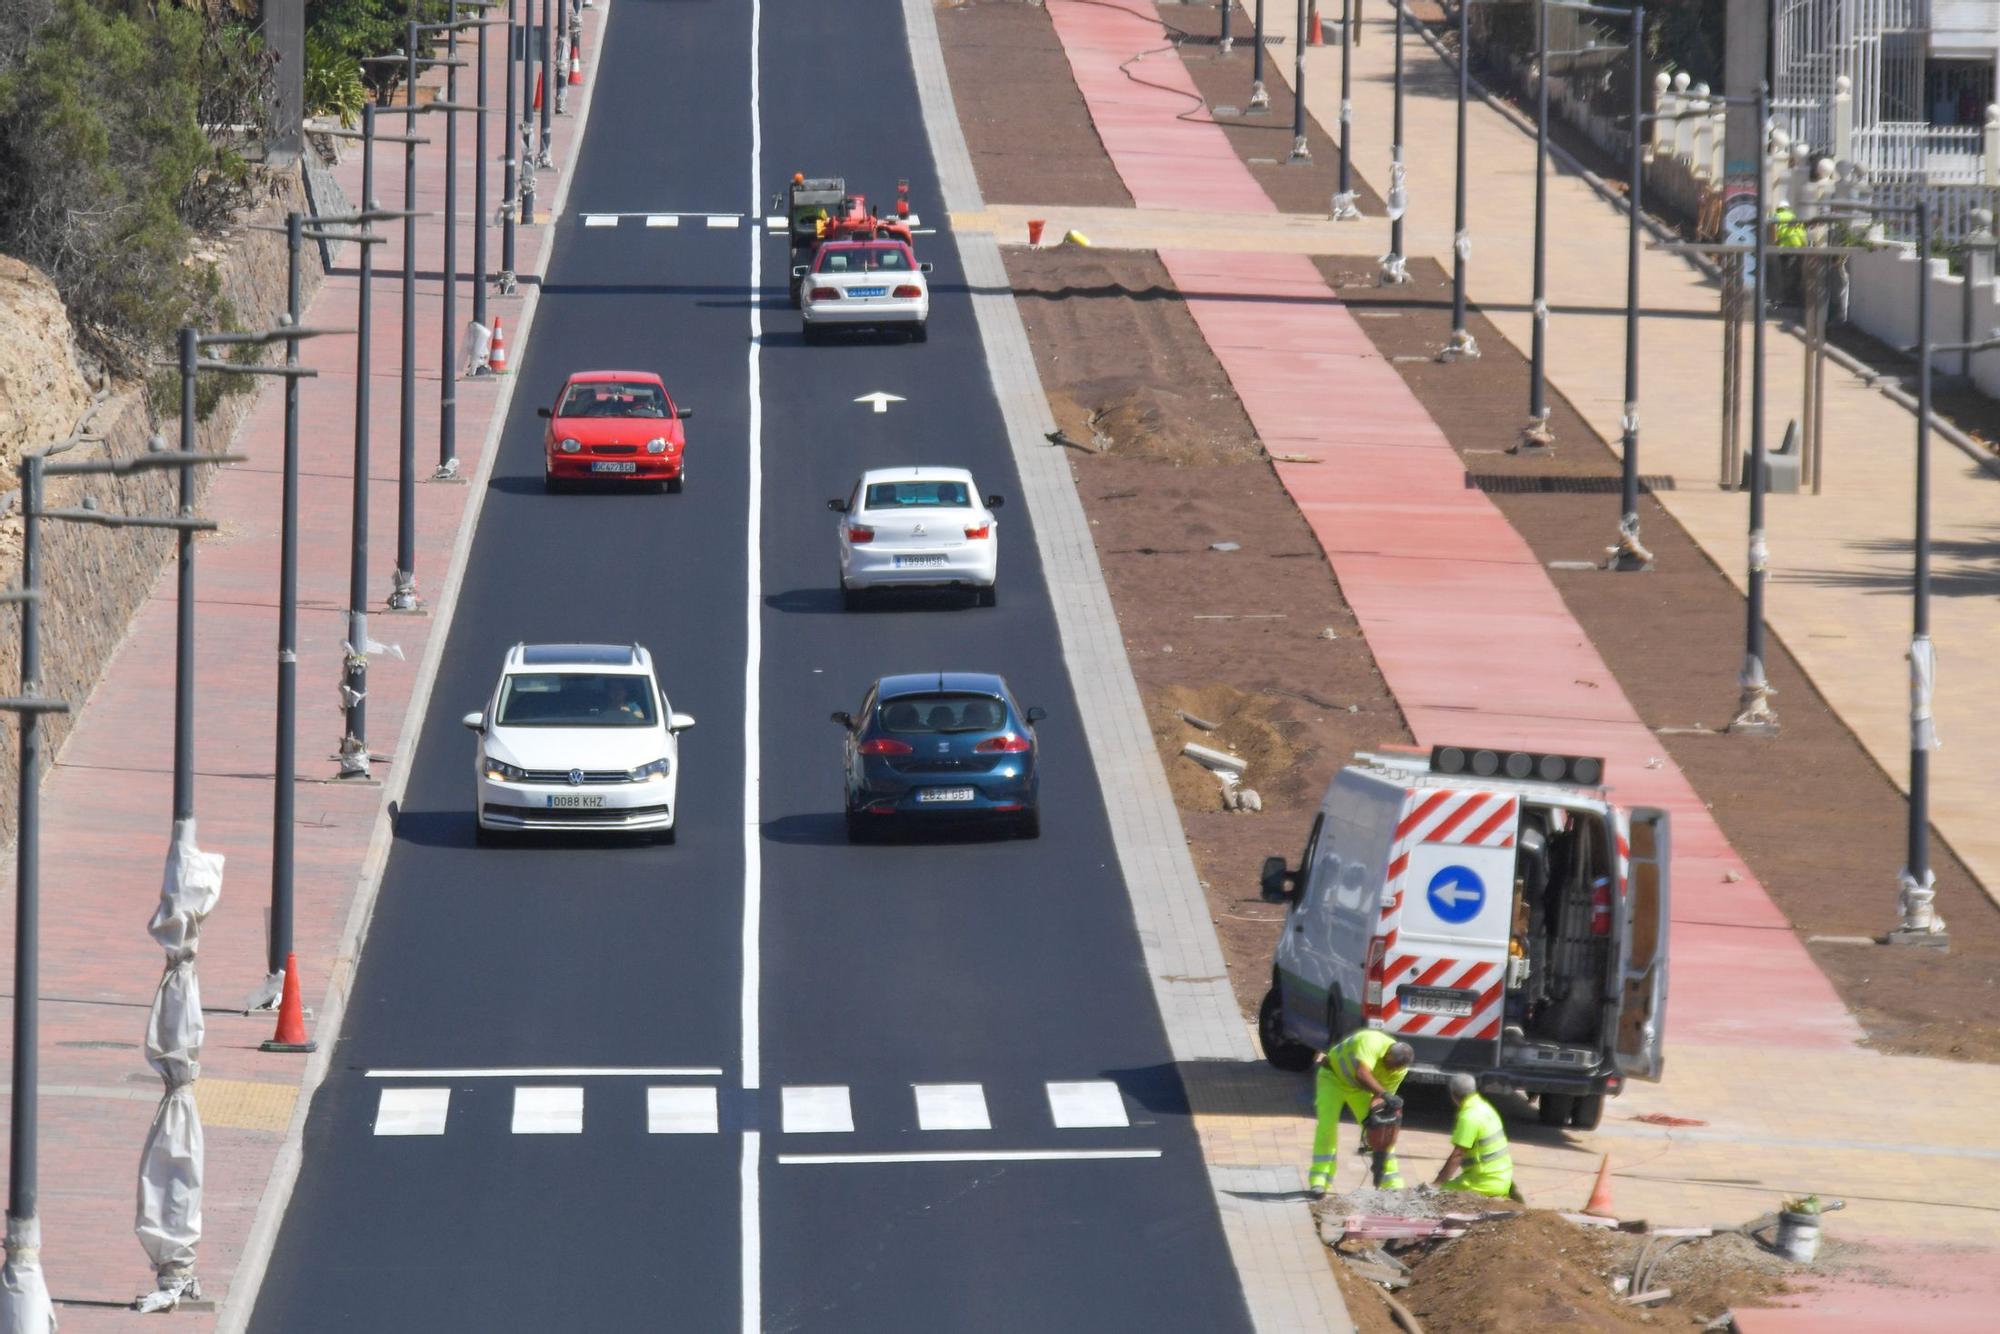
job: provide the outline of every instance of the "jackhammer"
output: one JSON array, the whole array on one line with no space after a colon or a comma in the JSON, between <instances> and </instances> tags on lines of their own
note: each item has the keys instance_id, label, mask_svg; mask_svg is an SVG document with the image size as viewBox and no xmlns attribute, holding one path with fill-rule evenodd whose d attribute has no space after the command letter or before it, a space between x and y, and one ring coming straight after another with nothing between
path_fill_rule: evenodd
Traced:
<instances>
[{"instance_id":1,"label":"jackhammer","mask_svg":"<svg viewBox=\"0 0 2000 1334\"><path fill-rule=\"evenodd\" d=\"M1386 1172L1386 1162L1396 1143L1402 1121L1404 1103L1400 1097L1387 1094L1380 1103L1372 1107L1362 1124L1363 1141L1371 1156L1372 1185L1379 1189L1382 1185Z\"/></svg>"}]
</instances>

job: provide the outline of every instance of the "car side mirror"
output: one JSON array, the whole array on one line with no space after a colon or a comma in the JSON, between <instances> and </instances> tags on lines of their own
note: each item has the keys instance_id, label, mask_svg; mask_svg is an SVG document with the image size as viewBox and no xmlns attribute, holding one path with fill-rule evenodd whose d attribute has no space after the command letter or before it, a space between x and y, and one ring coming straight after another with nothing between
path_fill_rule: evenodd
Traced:
<instances>
[{"instance_id":1,"label":"car side mirror","mask_svg":"<svg viewBox=\"0 0 2000 1334\"><path fill-rule=\"evenodd\" d=\"M832 498L827 501L827 508L832 512L844 514L848 512L848 504L844 498Z\"/></svg>"},{"instance_id":2,"label":"car side mirror","mask_svg":"<svg viewBox=\"0 0 2000 1334\"><path fill-rule=\"evenodd\" d=\"M688 420L692 418L694 414L692 408L686 407L677 407L675 415L679 419L684 420Z\"/></svg>"},{"instance_id":3,"label":"car side mirror","mask_svg":"<svg viewBox=\"0 0 2000 1334\"><path fill-rule=\"evenodd\" d=\"M673 733L678 733L689 729L696 725L696 719L688 714L676 712L670 714L668 730Z\"/></svg>"},{"instance_id":4,"label":"car side mirror","mask_svg":"<svg viewBox=\"0 0 2000 1334\"><path fill-rule=\"evenodd\" d=\"M1027 722L1031 725L1043 720L1048 716L1045 709L1038 706L1027 708L1024 715Z\"/></svg>"},{"instance_id":5,"label":"car side mirror","mask_svg":"<svg viewBox=\"0 0 2000 1334\"><path fill-rule=\"evenodd\" d=\"M553 417L553 409L548 406L539 406L536 410L538 417L545 419L549 419Z\"/></svg>"},{"instance_id":6,"label":"car side mirror","mask_svg":"<svg viewBox=\"0 0 2000 1334\"><path fill-rule=\"evenodd\" d=\"M791 269L791 276L795 278L802 278L806 276L808 271L807 266L797 266Z\"/></svg>"},{"instance_id":7,"label":"car side mirror","mask_svg":"<svg viewBox=\"0 0 2000 1334\"><path fill-rule=\"evenodd\" d=\"M830 716L832 721L852 731L855 726L852 716L847 711L834 711Z\"/></svg>"},{"instance_id":8,"label":"car side mirror","mask_svg":"<svg viewBox=\"0 0 2000 1334\"><path fill-rule=\"evenodd\" d=\"M1296 874L1289 870L1283 856L1270 856L1265 859L1262 865L1260 877L1260 896L1266 903L1289 904L1296 896Z\"/></svg>"},{"instance_id":9,"label":"car side mirror","mask_svg":"<svg viewBox=\"0 0 2000 1334\"><path fill-rule=\"evenodd\" d=\"M931 262L920 262L918 266L920 272L926 274L932 273L934 266Z\"/></svg>"},{"instance_id":10,"label":"car side mirror","mask_svg":"<svg viewBox=\"0 0 2000 1334\"><path fill-rule=\"evenodd\" d=\"M469 730L482 733L485 729L485 718L483 712L476 711L464 715L461 720L463 726Z\"/></svg>"},{"instance_id":11,"label":"car side mirror","mask_svg":"<svg viewBox=\"0 0 2000 1334\"><path fill-rule=\"evenodd\" d=\"M988 509L996 509L1002 507L1005 502L1004 496L997 494L992 494L984 497L984 503Z\"/></svg>"}]
</instances>

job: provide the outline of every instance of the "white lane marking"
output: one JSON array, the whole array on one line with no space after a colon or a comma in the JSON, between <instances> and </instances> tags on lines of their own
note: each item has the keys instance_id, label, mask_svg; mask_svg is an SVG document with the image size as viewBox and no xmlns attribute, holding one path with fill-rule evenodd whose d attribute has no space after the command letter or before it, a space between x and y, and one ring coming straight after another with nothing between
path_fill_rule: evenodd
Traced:
<instances>
[{"instance_id":1,"label":"white lane marking","mask_svg":"<svg viewBox=\"0 0 2000 1334\"><path fill-rule=\"evenodd\" d=\"M615 214L586 214L583 219L585 227L615 227L619 224L620 216Z\"/></svg>"},{"instance_id":2,"label":"white lane marking","mask_svg":"<svg viewBox=\"0 0 2000 1334\"><path fill-rule=\"evenodd\" d=\"M541 1078L546 1077L579 1078L593 1077L718 1078L723 1074L721 1067L669 1067L606 1066L602 1067L493 1067L414 1069L371 1069L365 1072L365 1078L443 1080L485 1078Z\"/></svg>"},{"instance_id":3,"label":"white lane marking","mask_svg":"<svg viewBox=\"0 0 2000 1334\"><path fill-rule=\"evenodd\" d=\"M511 1128L513 1134L580 1134L583 1129L584 1090L579 1086L523 1086L515 1089Z\"/></svg>"},{"instance_id":4,"label":"white lane marking","mask_svg":"<svg viewBox=\"0 0 2000 1334\"><path fill-rule=\"evenodd\" d=\"M991 1119L982 1086L977 1083L913 1085L919 1129L935 1131L972 1130L991 1130Z\"/></svg>"},{"instance_id":5,"label":"white lane marking","mask_svg":"<svg viewBox=\"0 0 2000 1334\"><path fill-rule=\"evenodd\" d=\"M938 229L934 228L912 228L912 235L932 235L936 234Z\"/></svg>"},{"instance_id":6,"label":"white lane marking","mask_svg":"<svg viewBox=\"0 0 2000 1334\"><path fill-rule=\"evenodd\" d=\"M875 391L853 399L855 403L872 404L873 412L878 415L887 413L889 403L898 403L907 401L902 397L882 391Z\"/></svg>"},{"instance_id":7,"label":"white lane marking","mask_svg":"<svg viewBox=\"0 0 2000 1334\"><path fill-rule=\"evenodd\" d=\"M451 1090L432 1088L384 1088L380 1095L373 1133L378 1136L404 1136L443 1135L446 1126Z\"/></svg>"},{"instance_id":8,"label":"white lane marking","mask_svg":"<svg viewBox=\"0 0 2000 1334\"><path fill-rule=\"evenodd\" d=\"M747 1130L743 1135L740 1169L741 1262L740 1273L740 1303L743 1310L743 1334L762 1334L761 1319L760 1132Z\"/></svg>"},{"instance_id":9,"label":"white lane marking","mask_svg":"<svg viewBox=\"0 0 2000 1334\"><path fill-rule=\"evenodd\" d=\"M917 1151L897 1153L801 1153L776 1155L780 1165L876 1164L1106 1160L1155 1159L1162 1157L1162 1149L1107 1149L1091 1150Z\"/></svg>"},{"instance_id":10,"label":"white lane marking","mask_svg":"<svg viewBox=\"0 0 2000 1334\"><path fill-rule=\"evenodd\" d=\"M647 1130L649 1134L715 1134L719 1129L718 1091L711 1087L656 1087L647 1088Z\"/></svg>"},{"instance_id":11,"label":"white lane marking","mask_svg":"<svg viewBox=\"0 0 2000 1334\"><path fill-rule=\"evenodd\" d=\"M747 355L748 434L748 494L745 530L746 562L746 622L743 788L744 879L742 943L741 1042L742 1083L747 1091L760 1088L761 814L760 780L762 406L761 399L761 239L752 235L749 247L749 345ZM762 1334L761 1265L760 1132L744 1131L740 1172L739 1302L742 1334ZM763 188L761 157L761 25L763 0L751 0L749 41L750 199L759 199Z\"/></svg>"},{"instance_id":12,"label":"white lane marking","mask_svg":"<svg viewBox=\"0 0 2000 1334\"><path fill-rule=\"evenodd\" d=\"M848 1086L787 1086L782 1089L782 1129L787 1134L816 1133L848 1133L854 1129Z\"/></svg>"},{"instance_id":13,"label":"white lane marking","mask_svg":"<svg viewBox=\"0 0 2000 1334\"><path fill-rule=\"evenodd\" d=\"M765 218L765 228L770 231L782 231L786 229L787 219L781 216L770 216Z\"/></svg>"},{"instance_id":14,"label":"white lane marking","mask_svg":"<svg viewBox=\"0 0 2000 1334\"><path fill-rule=\"evenodd\" d=\"M1118 1087L1112 1081L1047 1081L1046 1088L1054 1124L1059 1129L1125 1127L1130 1123Z\"/></svg>"},{"instance_id":15,"label":"white lane marking","mask_svg":"<svg viewBox=\"0 0 2000 1334\"><path fill-rule=\"evenodd\" d=\"M708 215L706 222L708 227L714 229L724 229L737 228L740 224L740 218L736 215Z\"/></svg>"},{"instance_id":16,"label":"white lane marking","mask_svg":"<svg viewBox=\"0 0 2000 1334\"><path fill-rule=\"evenodd\" d=\"M668 228L679 226L679 215L666 214L664 215L647 215L645 225L649 228Z\"/></svg>"},{"instance_id":17,"label":"white lane marking","mask_svg":"<svg viewBox=\"0 0 2000 1334\"><path fill-rule=\"evenodd\" d=\"M907 226L914 230L919 227L921 220L919 216L915 213L909 213L903 220Z\"/></svg>"}]
</instances>

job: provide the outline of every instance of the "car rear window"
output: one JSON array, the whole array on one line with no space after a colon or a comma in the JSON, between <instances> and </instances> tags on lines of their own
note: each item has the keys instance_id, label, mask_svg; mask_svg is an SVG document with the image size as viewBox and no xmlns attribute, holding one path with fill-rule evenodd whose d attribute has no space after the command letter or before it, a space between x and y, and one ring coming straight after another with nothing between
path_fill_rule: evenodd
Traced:
<instances>
[{"instance_id":1,"label":"car rear window","mask_svg":"<svg viewBox=\"0 0 2000 1334\"><path fill-rule=\"evenodd\" d=\"M997 731L1007 726L1007 708L1001 700L988 695L936 693L899 696L883 703L880 708L881 724L885 730L895 733L947 733L977 731Z\"/></svg>"},{"instance_id":2,"label":"car rear window","mask_svg":"<svg viewBox=\"0 0 2000 1334\"><path fill-rule=\"evenodd\" d=\"M827 249L821 253L818 272L829 273L868 271L911 271L914 267L906 250L901 245L871 245L862 247Z\"/></svg>"},{"instance_id":3,"label":"car rear window","mask_svg":"<svg viewBox=\"0 0 2000 1334\"><path fill-rule=\"evenodd\" d=\"M509 673L502 685L495 723L504 727L642 727L654 725L657 718L652 690L646 677L627 674L565 672Z\"/></svg>"},{"instance_id":4,"label":"car rear window","mask_svg":"<svg viewBox=\"0 0 2000 1334\"><path fill-rule=\"evenodd\" d=\"M925 481L886 482L869 484L866 490L865 507L872 510L903 508L966 508L970 505L969 485L960 481Z\"/></svg>"},{"instance_id":5,"label":"car rear window","mask_svg":"<svg viewBox=\"0 0 2000 1334\"><path fill-rule=\"evenodd\" d=\"M667 412L665 395L658 386L643 383L592 382L573 385L565 396L557 415L565 417L610 418L662 418Z\"/></svg>"}]
</instances>

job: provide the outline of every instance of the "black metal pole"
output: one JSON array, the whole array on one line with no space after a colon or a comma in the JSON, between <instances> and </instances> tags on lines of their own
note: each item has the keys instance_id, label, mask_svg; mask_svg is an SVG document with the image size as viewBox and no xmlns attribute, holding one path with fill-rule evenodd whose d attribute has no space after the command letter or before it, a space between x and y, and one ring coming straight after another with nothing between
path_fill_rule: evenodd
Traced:
<instances>
[{"instance_id":1,"label":"black metal pole","mask_svg":"<svg viewBox=\"0 0 2000 1334\"><path fill-rule=\"evenodd\" d=\"M477 86L475 128L476 158L474 192L473 265L474 275L472 320L482 326L489 328L487 304L488 290L487 193L488 189L487 70L487 26L483 20L476 33Z\"/></svg>"},{"instance_id":2,"label":"black metal pole","mask_svg":"<svg viewBox=\"0 0 2000 1334\"><path fill-rule=\"evenodd\" d=\"M540 112L540 150L537 158L541 165L548 166L552 133L552 118L557 86L565 74L555 62L554 0L542 0L542 19L543 47L542 54L543 94Z\"/></svg>"},{"instance_id":3,"label":"black metal pole","mask_svg":"<svg viewBox=\"0 0 2000 1334\"><path fill-rule=\"evenodd\" d=\"M448 28L447 51L446 100L453 109L445 111L446 130L445 139L442 313L441 328L439 461L433 479L444 480L457 476L456 435L456 386L459 374L456 362L457 254L458 210L457 182L459 174L457 116L458 95L457 28ZM448 11L454 24L458 15L456 0Z\"/></svg>"},{"instance_id":4,"label":"black metal pole","mask_svg":"<svg viewBox=\"0 0 2000 1334\"><path fill-rule=\"evenodd\" d=\"M1334 203L1333 215L1337 219L1359 218L1359 213L1352 184L1351 161L1352 115L1351 90L1351 63L1353 43L1353 16L1358 0L1343 0L1341 32L1342 51L1341 70L1340 129L1338 190ZM1303 136L1303 117L1301 113L1298 132Z\"/></svg>"},{"instance_id":5,"label":"black metal pole","mask_svg":"<svg viewBox=\"0 0 2000 1334\"><path fill-rule=\"evenodd\" d=\"M1448 359L1478 357L1479 349L1467 326L1467 272L1470 248L1469 223L1467 212L1469 68L1470 64L1469 23L1470 0L1458 0L1458 81L1454 232L1453 293L1452 331L1445 353Z\"/></svg>"},{"instance_id":6,"label":"black metal pole","mask_svg":"<svg viewBox=\"0 0 2000 1334\"><path fill-rule=\"evenodd\" d=\"M37 1212L38 1175L39 860L39 783L42 767L39 715L31 709L20 714L12 1035L9 1187L7 1232L10 1253L16 1242L29 1247L39 1247ZM25 453L21 462L23 525L20 682L24 699L39 695L38 514L42 501L42 458Z\"/></svg>"},{"instance_id":7,"label":"black metal pole","mask_svg":"<svg viewBox=\"0 0 2000 1334\"><path fill-rule=\"evenodd\" d=\"M521 43L521 55L525 64L524 31L516 26L517 0L508 0L508 59L504 64L506 153L503 163L503 192L505 199L502 216L501 270L495 280L500 294L512 294L516 287L516 229L519 220L523 180L517 85L513 77L513 63L517 42Z\"/></svg>"},{"instance_id":8,"label":"black metal pole","mask_svg":"<svg viewBox=\"0 0 2000 1334\"><path fill-rule=\"evenodd\" d=\"M1635 5L1630 14L1631 78L1631 137L1629 157L1629 198L1624 387L1620 535L1610 567L1620 570L1640 570L1650 567L1651 557L1640 541L1638 508L1640 277L1643 194L1644 70L1643 43L1644 7Z\"/></svg>"},{"instance_id":9,"label":"black metal pole","mask_svg":"<svg viewBox=\"0 0 2000 1334\"><path fill-rule=\"evenodd\" d=\"M1549 444L1549 409L1546 402L1545 371L1547 308L1546 221L1548 134L1548 6L1545 0L1537 0L1537 125L1531 352L1531 369L1529 391L1529 420L1522 445L1535 448Z\"/></svg>"},{"instance_id":10,"label":"black metal pole","mask_svg":"<svg viewBox=\"0 0 2000 1334\"><path fill-rule=\"evenodd\" d=\"M1381 263L1381 282L1392 285L1406 283L1408 279L1404 247L1404 215L1407 207L1405 171L1403 157L1404 125L1404 23L1403 0L1390 0L1394 16L1393 108L1390 180L1391 226L1390 252Z\"/></svg>"},{"instance_id":11,"label":"black metal pole","mask_svg":"<svg viewBox=\"0 0 2000 1334\"><path fill-rule=\"evenodd\" d=\"M299 378L287 375L284 386L280 575L277 661L270 922L268 932L267 973L281 975L292 946L296 746L296 684L299 464ZM302 215L295 210L287 215L288 276L287 289L288 327L297 328L301 317L301 283ZM287 339L286 366L294 369L299 363L298 339Z\"/></svg>"},{"instance_id":12,"label":"black metal pole","mask_svg":"<svg viewBox=\"0 0 2000 1334\"><path fill-rule=\"evenodd\" d=\"M1269 100L1264 77L1265 45L1265 0L1256 0L1254 12L1254 28L1252 69L1253 85L1249 105L1250 111L1263 111L1268 109Z\"/></svg>"},{"instance_id":13,"label":"black metal pole","mask_svg":"<svg viewBox=\"0 0 2000 1334\"><path fill-rule=\"evenodd\" d=\"M404 210L402 304L397 554L389 608L408 611L417 607L416 578L414 567L415 404L416 346L415 342L416 168L417 145L413 141L405 146L404 185ZM418 24L413 20L408 24L405 133L414 141L415 135ZM365 653L365 644L353 644L352 649L356 656Z\"/></svg>"},{"instance_id":14,"label":"black metal pole","mask_svg":"<svg viewBox=\"0 0 2000 1334\"><path fill-rule=\"evenodd\" d=\"M178 563L172 819L176 825L193 816L193 693L195 677L195 535L192 527L182 527L178 534ZM197 447L195 429L199 344L197 330L186 326L179 331L179 366L181 381L180 449L191 454ZM179 467L179 518L192 519L195 506L195 467L190 463Z\"/></svg>"},{"instance_id":15,"label":"black metal pole","mask_svg":"<svg viewBox=\"0 0 2000 1334\"><path fill-rule=\"evenodd\" d=\"M1292 162L1310 161L1310 153L1305 127L1306 93L1304 55L1307 33L1308 0L1297 0L1297 31L1295 40L1294 104Z\"/></svg>"},{"instance_id":16,"label":"black metal pole","mask_svg":"<svg viewBox=\"0 0 2000 1334\"><path fill-rule=\"evenodd\" d=\"M1227 54L1233 49L1233 41L1231 29L1233 0L1217 0L1220 11L1220 26L1219 47L1221 54Z\"/></svg>"},{"instance_id":17,"label":"black metal pole","mask_svg":"<svg viewBox=\"0 0 2000 1334\"><path fill-rule=\"evenodd\" d=\"M1766 734L1777 731L1778 721L1769 703L1769 689L1765 669L1764 612L1766 568L1768 557L1765 529L1765 355L1768 215L1767 204L1770 127L1769 84L1760 82L1757 98L1756 222L1753 242L1751 419L1749 465L1749 540L1746 609L1746 645L1738 716L1730 730Z\"/></svg>"},{"instance_id":18,"label":"black metal pole","mask_svg":"<svg viewBox=\"0 0 2000 1334\"><path fill-rule=\"evenodd\" d=\"M367 565L369 522L373 246L362 242L359 248L359 290L351 524L350 579L348 616L350 652L345 656L343 681L344 733L339 749L340 777L366 777L369 772L366 738L367 661L366 657ZM371 104L363 107L362 209L368 211L376 209L374 170L376 108ZM406 246L413 219L405 223Z\"/></svg>"}]
</instances>

